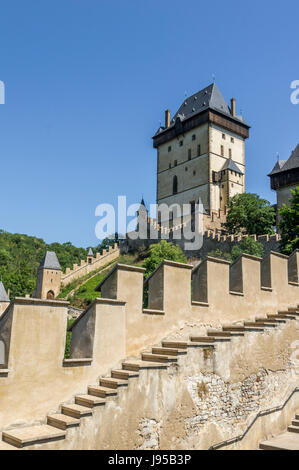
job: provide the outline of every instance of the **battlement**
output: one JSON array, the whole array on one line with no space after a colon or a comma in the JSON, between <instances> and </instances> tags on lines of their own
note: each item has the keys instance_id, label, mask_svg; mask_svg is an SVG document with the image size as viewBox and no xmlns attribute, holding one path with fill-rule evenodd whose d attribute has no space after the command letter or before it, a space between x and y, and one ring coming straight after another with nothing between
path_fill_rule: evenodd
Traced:
<instances>
[{"instance_id":1,"label":"battlement","mask_svg":"<svg viewBox=\"0 0 299 470\"><path fill-rule=\"evenodd\" d=\"M0 318L0 342L3 354L0 366L0 377L2 393L0 399L0 429L10 426L22 418L26 424L39 423L48 412L56 412L58 403L66 402L73 396L89 386L93 393L107 393L105 387L93 388L89 385L113 368L119 369L122 362L126 357L135 355L160 341L185 324L197 323L214 325L243 320L252 321L256 315L274 314L298 303L299 249L290 256L272 252L263 259L248 255L242 255L231 265L226 261L208 257L195 268L188 264L167 261L163 261L145 282L148 293L148 307L143 309L144 281L144 268L119 264L115 266L97 288L102 294L102 298L96 299L72 325L71 358L64 361L68 302L27 298L17 298L9 305ZM73 413L80 413L73 405ZM90 398L83 396L81 402ZM34 396L31 390L34 383Z\"/></svg>"},{"instance_id":2,"label":"battlement","mask_svg":"<svg viewBox=\"0 0 299 470\"><path fill-rule=\"evenodd\" d=\"M61 282L63 286L66 286L76 279L96 270L117 258L119 255L119 249L117 243L115 243L114 246L110 246L109 249L101 254L96 252L96 256L87 256L87 260L81 260L80 264L74 264L72 269L66 268L66 273L61 275Z\"/></svg>"}]
</instances>

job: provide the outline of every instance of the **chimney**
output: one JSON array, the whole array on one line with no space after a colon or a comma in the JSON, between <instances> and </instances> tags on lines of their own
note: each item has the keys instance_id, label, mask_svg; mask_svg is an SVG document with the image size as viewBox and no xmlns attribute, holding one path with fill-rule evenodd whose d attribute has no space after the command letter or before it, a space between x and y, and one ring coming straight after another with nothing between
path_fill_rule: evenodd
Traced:
<instances>
[{"instance_id":1,"label":"chimney","mask_svg":"<svg viewBox=\"0 0 299 470\"><path fill-rule=\"evenodd\" d=\"M165 128L168 128L170 125L170 111L168 108L165 112Z\"/></svg>"},{"instance_id":2,"label":"chimney","mask_svg":"<svg viewBox=\"0 0 299 470\"><path fill-rule=\"evenodd\" d=\"M231 112L232 116L234 116L235 118L236 114L236 102L235 98L232 98L231 101Z\"/></svg>"}]
</instances>

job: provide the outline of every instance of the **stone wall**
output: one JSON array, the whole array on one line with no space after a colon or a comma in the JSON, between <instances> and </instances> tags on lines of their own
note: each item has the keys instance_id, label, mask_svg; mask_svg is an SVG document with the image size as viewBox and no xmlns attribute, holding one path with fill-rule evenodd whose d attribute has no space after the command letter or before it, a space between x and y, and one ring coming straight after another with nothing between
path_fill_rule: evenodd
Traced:
<instances>
[{"instance_id":1,"label":"stone wall","mask_svg":"<svg viewBox=\"0 0 299 470\"><path fill-rule=\"evenodd\" d=\"M61 282L64 287L69 284L73 281L83 276L104 266L112 261L118 257L120 253L117 243L114 247L109 247L109 249L106 253L104 250L103 254L97 253L95 257L89 256L87 261L82 259L80 265L74 264L73 269L67 268L65 274L61 274Z\"/></svg>"},{"instance_id":2,"label":"stone wall","mask_svg":"<svg viewBox=\"0 0 299 470\"><path fill-rule=\"evenodd\" d=\"M202 244L201 248L197 250L185 250L185 239L176 239L175 231L169 231L167 240L176 244L183 250L187 258L202 259L206 257L209 253L219 249L226 253L230 253L233 247L239 243L246 235L241 236L237 235L222 235L220 231L208 230L203 233ZM128 237L124 240L120 241L120 253L136 252L143 247L148 248L153 244L158 243L164 238L160 231L157 239L150 238L150 234L148 230L148 238L144 240L140 239L133 240ZM251 235L254 239L262 244L264 249L264 256L268 255L272 251L279 252L281 236L278 233L273 235L260 235L262 236ZM177 229L180 233L181 229Z\"/></svg>"}]
</instances>

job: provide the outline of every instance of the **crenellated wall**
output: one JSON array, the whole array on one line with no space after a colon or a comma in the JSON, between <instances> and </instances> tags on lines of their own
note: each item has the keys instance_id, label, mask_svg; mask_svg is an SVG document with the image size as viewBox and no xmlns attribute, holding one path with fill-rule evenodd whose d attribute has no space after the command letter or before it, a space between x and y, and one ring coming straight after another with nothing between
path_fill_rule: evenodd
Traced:
<instances>
[{"instance_id":1,"label":"crenellated wall","mask_svg":"<svg viewBox=\"0 0 299 470\"><path fill-rule=\"evenodd\" d=\"M176 244L182 249L188 258L195 258L202 259L207 256L211 252L219 249L223 252L230 253L233 247L239 243L249 235L222 235L221 222L218 228L205 230L202 237L202 245L199 249L193 250L185 250L185 239L182 232L183 224L177 224L170 228L161 227L148 217L147 239L131 238L127 235L126 240L120 240L120 253L135 252L144 245L147 249L151 245L160 242L165 236L167 240ZM250 235L256 241L262 244L264 249L264 255L268 255L270 251L279 251L281 237L278 233L271 235ZM215 215L215 220L220 220L217 214L212 214L212 218L206 215L202 216L212 220ZM208 223L203 222L206 228Z\"/></svg>"},{"instance_id":2,"label":"crenellated wall","mask_svg":"<svg viewBox=\"0 0 299 470\"><path fill-rule=\"evenodd\" d=\"M276 312L298 304L299 295L298 285L299 249L289 257L273 252L263 259L243 254L231 267L228 262L209 257L194 269L191 265L168 261L164 261L146 281L149 301L147 309L143 309L143 268L118 264L98 287L103 297L94 301L72 325L71 359L64 360L68 302L27 298L16 298L6 310L0 319L0 340L5 348L5 361L0 366L0 428L41 422L49 412L55 412L60 404L71 400L74 395L80 393L112 368L120 367L124 358L138 354L189 323L198 323L214 325L254 318L258 315Z\"/></svg>"},{"instance_id":3,"label":"crenellated wall","mask_svg":"<svg viewBox=\"0 0 299 470\"><path fill-rule=\"evenodd\" d=\"M64 287L69 284L73 281L85 275L102 267L115 259L119 256L120 252L117 244L115 243L114 247L110 246L107 252L102 253L104 254L96 253L96 257L90 256L87 257L87 261L82 259L80 265L76 264L73 265L73 269L67 268L65 274L62 274L61 278L61 282Z\"/></svg>"}]
</instances>

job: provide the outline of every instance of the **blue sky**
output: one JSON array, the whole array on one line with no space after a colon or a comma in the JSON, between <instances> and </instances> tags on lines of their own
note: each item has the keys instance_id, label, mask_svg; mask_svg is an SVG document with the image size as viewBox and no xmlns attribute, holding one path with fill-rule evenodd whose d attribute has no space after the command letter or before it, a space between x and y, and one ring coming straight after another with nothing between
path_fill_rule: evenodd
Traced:
<instances>
[{"instance_id":1,"label":"blue sky","mask_svg":"<svg viewBox=\"0 0 299 470\"><path fill-rule=\"evenodd\" d=\"M267 174L273 167L278 151L281 159L286 159L299 141L298 125L299 107L290 103L290 83L299 78L298 61L298 27L299 3L294 1L276 2L204 1L146 0L43 0L0 1L0 79L6 84L6 104L0 106L0 229L43 237L47 242L70 241L79 246L97 245L94 229L97 221L94 207L103 202L115 203L117 195L127 195L128 203L139 201L143 193L146 202L155 202L156 153L152 146L152 136L164 118L164 110L169 107L173 114L184 99L185 93L192 94L211 83L215 73L217 85L228 102L233 95L237 100L237 113L241 109L246 120L252 127L246 150L247 191L256 192L274 203L276 194L270 191Z\"/></svg>"}]
</instances>

